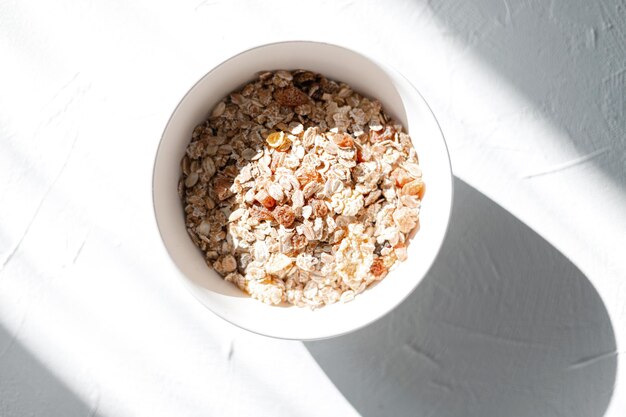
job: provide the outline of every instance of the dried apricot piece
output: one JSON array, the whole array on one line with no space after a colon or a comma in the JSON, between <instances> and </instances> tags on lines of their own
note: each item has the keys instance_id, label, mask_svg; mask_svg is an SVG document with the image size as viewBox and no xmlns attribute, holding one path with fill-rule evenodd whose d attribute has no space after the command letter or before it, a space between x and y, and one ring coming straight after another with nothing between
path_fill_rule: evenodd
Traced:
<instances>
[{"instance_id":1,"label":"dried apricot piece","mask_svg":"<svg viewBox=\"0 0 626 417\"><path fill-rule=\"evenodd\" d=\"M319 181L320 175L316 170L309 167L302 167L296 171L296 177L302 186L304 186L309 183L315 181Z\"/></svg>"},{"instance_id":2,"label":"dried apricot piece","mask_svg":"<svg viewBox=\"0 0 626 417\"><path fill-rule=\"evenodd\" d=\"M329 211L327 205L322 201L318 199L314 199L309 203L312 207L313 209L313 213L314 213L316 217L325 217L328 213Z\"/></svg>"},{"instance_id":3,"label":"dried apricot piece","mask_svg":"<svg viewBox=\"0 0 626 417\"><path fill-rule=\"evenodd\" d=\"M282 225L286 227L290 227L294 223L295 219L295 214L292 208L288 206L285 205L277 207L273 212L273 215L277 222Z\"/></svg>"},{"instance_id":4,"label":"dried apricot piece","mask_svg":"<svg viewBox=\"0 0 626 417\"><path fill-rule=\"evenodd\" d=\"M268 209L272 209L276 204L276 200L269 195L266 190L261 190L257 192L255 196L255 200L259 202L261 204L266 208Z\"/></svg>"},{"instance_id":5,"label":"dried apricot piece","mask_svg":"<svg viewBox=\"0 0 626 417\"><path fill-rule=\"evenodd\" d=\"M378 131L370 131L370 140L372 143L380 141L389 140L393 139L396 132L396 130L391 126L386 126L385 129Z\"/></svg>"},{"instance_id":6,"label":"dried apricot piece","mask_svg":"<svg viewBox=\"0 0 626 417\"><path fill-rule=\"evenodd\" d=\"M420 179L416 179L406 184L402 187L401 194L404 195L409 195L418 196L421 200L425 191L424 182Z\"/></svg>"},{"instance_id":7,"label":"dried apricot piece","mask_svg":"<svg viewBox=\"0 0 626 417\"><path fill-rule=\"evenodd\" d=\"M352 137L350 135L346 134L337 134L333 136L333 140L335 144L341 148L349 148L353 146L354 145L354 141Z\"/></svg>"},{"instance_id":8,"label":"dried apricot piece","mask_svg":"<svg viewBox=\"0 0 626 417\"><path fill-rule=\"evenodd\" d=\"M377 278L382 276L387 272L387 268L384 265L382 258L378 257L376 258L375 258L370 268L370 272Z\"/></svg>"},{"instance_id":9,"label":"dried apricot piece","mask_svg":"<svg viewBox=\"0 0 626 417\"><path fill-rule=\"evenodd\" d=\"M284 132L274 132L269 134L266 139L267 144L271 147L275 148L279 146L284 142L285 136Z\"/></svg>"}]
</instances>

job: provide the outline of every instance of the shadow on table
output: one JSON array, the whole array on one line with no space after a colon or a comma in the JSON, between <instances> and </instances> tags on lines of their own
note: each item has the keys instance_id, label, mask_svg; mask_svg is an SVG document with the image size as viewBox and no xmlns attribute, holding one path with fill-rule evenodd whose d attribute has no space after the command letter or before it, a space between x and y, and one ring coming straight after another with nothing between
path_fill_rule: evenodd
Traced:
<instances>
[{"instance_id":1,"label":"shadow on table","mask_svg":"<svg viewBox=\"0 0 626 417\"><path fill-rule=\"evenodd\" d=\"M17 341L0 324L0 416L14 417L23 416L37 416L92 417L96 415L97 409L92 409L72 392L64 383L59 380L41 363Z\"/></svg>"},{"instance_id":2,"label":"shadow on table","mask_svg":"<svg viewBox=\"0 0 626 417\"><path fill-rule=\"evenodd\" d=\"M306 343L306 347L321 367L347 399L364 417L383 416L535 417L540 416L601 417L607 408L613 391L617 363L615 338L610 320L602 301L586 277L556 249L509 213L461 180L455 179L455 199L449 233L434 266L412 295L396 310L368 327L348 335L329 340Z\"/></svg>"}]
</instances>

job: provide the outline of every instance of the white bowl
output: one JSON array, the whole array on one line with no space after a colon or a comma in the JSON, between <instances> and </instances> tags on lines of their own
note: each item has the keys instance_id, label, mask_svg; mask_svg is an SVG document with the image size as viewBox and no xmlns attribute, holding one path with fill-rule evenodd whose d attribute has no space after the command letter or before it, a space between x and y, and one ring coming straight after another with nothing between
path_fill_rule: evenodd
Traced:
<instances>
[{"instance_id":1,"label":"white bowl","mask_svg":"<svg viewBox=\"0 0 626 417\"><path fill-rule=\"evenodd\" d=\"M442 133L434 116L425 101L406 79L393 70L349 49L323 43L294 41L265 45L242 52L214 68L193 86L175 109L164 131L156 156L153 177L153 202L157 224L166 249L180 272L180 276L198 300L220 317L238 326L256 333L279 338L303 340L321 339L344 334L372 323L396 307L412 292L428 271L438 253L446 232L452 203L452 176L447 148ZM269 306L250 298L207 266L199 249L193 244L186 231L183 208L177 193L177 186L180 174L180 162L195 126L205 120L210 109L222 98L254 78L256 73L262 70L303 68L314 71L333 79L345 82L361 93L379 99L388 114L401 122L410 135L418 154L426 187L420 218L420 229L408 247L408 260L402 263L383 280L348 303L338 303L313 311L307 308Z\"/></svg>"}]
</instances>

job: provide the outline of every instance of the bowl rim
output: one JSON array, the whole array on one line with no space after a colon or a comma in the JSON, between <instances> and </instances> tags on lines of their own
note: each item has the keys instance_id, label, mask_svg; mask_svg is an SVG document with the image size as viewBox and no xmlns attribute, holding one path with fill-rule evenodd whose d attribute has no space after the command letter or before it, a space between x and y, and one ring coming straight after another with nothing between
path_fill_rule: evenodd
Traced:
<instances>
[{"instance_id":1,"label":"bowl rim","mask_svg":"<svg viewBox=\"0 0 626 417\"><path fill-rule=\"evenodd\" d=\"M378 321L394 310L410 296L429 273L435 261L438 257L449 230L454 198L454 176L448 146L442 128L431 107L421 93L407 77L396 69L373 58L357 50L341 45L323 41L305 40L287 40L260 44L243 50L223 60L218 64L214 66L197 80L186 92L181 98L169 117L162 131L153 159L151 182L151 198L153 217L160 239L162 248L165 249L169 261L184 279L179 280L190 294L203 306L217 317L239 328L255 334L280 340L301 341L313 341L324 340L345 335L364 328ZM174 260L165 242L157 213L155 193L155 177L160 153L162 149L166 133L174 117L185 100L205 78L228 62L237 57L258 49L274 46L299 43L319 44L342 49L346 51L360 55L387 72L391 72L400 77L410 86L412 92L417 94L434 121L441 138L446 158L448 170L450 174L450 200L445 217L445 226L437 247L423 275L410 290L392 302L386 312L375 319L351 328L342 332L318 337L310 337L306 338L283 336L263 333L240 323L235 322L221 315L200 299L192 284Z\"/></svg>"}]
</instances>

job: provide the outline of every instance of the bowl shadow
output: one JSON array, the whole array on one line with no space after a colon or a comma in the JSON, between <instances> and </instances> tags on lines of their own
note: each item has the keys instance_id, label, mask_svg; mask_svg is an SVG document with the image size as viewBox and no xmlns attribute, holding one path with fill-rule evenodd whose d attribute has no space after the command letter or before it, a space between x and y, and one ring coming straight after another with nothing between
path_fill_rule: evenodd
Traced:
<instances>
[{"instance_id":1,"label":"bowl shadow","mask_svg":"<svg viewBox=\"0 0 626 417\"><path fill-rule=\"evenodd\" d=\"M601 417L607 409L614 387L617 363L616 343L612 325L603 302L584 274L549 243L505 210L461 180L455 178L455 199L449 232L438 258L429 273L416 290L401 306L374 324L351 334L328 340L304 343L312 356L350 403L364 416L506 416L510 417L565 416Z\"/></svg>"}]
</instances>

